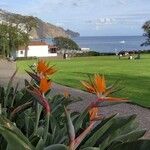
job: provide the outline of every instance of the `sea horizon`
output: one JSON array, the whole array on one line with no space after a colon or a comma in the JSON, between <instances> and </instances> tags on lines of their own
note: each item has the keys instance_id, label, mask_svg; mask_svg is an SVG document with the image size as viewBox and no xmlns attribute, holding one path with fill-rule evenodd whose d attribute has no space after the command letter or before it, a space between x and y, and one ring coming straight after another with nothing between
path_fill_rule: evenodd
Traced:
<instances>
[{"instance_id":1,"label":"sea horizon","mask_svg":"<svg viewBox=\"0 0 150 150\"><path fill-rule=\"evenodd\" d=\"M90 48L90 50L105 53L114 52L116 53L120 51L140 50L149 50L150 48L150 46L142 46L140 45L146 41L146 37L145 37L141 35L126 36L128 35L125 36L81 36L73 38L72 39L82 48Z\"/></svg>"},{"instance_id":2,"label":"sea horizon","mask_svg":"<svg viewBox=\"0 0 150 150\"><path fill-rule=\"evenodd\" d=\"M78 37L122 37L120 36L125 37L134 37L138 36L139 38L139 36L144 37L143 35L81 35ZM76 38L76 37L75 36L75 38Z\"/></svg>"}]
</instances>

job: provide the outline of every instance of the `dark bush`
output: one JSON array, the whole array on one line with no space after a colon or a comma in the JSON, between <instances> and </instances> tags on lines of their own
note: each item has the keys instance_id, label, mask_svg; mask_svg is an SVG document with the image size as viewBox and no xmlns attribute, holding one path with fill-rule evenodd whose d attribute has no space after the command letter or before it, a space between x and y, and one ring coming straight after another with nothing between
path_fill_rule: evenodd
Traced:
<instances>
[{"instance_id":1,"label":"dark bush","mask_svg":"<svg viewBox=\"0 0 150 150\"><path fill-rule=\"evenodd\" d=\"M115 53L102 53L94 51L90 51L88 52L78 53L77 52L76 57L80 57L93 56L102 56L115 55Z\"/></svg>"}]
</instances>

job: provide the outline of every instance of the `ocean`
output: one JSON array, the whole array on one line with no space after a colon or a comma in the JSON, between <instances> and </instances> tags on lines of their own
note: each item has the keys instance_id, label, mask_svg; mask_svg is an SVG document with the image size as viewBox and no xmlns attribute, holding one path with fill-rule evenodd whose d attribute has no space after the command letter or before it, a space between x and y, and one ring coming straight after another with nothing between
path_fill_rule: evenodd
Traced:
<instances>
[{"instance_id":1,"label":"ocean","mask_svg":"<svg viewBox=\"0 0 150 150\"><path fill-rule=\"evenodd\" d=\"M114 52L116 53L122 50L128 51L133 50L150 50L150 46L140 46L146 39L145 37L141 36L95 36L91 37L77 37L72 39L82 48L89 48L94 51L107 53L110 52Z\"/></svg>"}]
</instances>

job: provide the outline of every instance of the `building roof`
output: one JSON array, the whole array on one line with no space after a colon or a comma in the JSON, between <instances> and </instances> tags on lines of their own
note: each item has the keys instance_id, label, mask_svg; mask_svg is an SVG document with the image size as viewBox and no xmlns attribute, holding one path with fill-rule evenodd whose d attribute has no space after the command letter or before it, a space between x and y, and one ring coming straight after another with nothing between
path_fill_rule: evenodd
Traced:
<instances>
[{"instance_id":1,"label":"building roof","mask_svg":"<svg viewBox=\"0 0 150 150\"><path fill-rule=\"evenodd\" d=\"M25 46L21 46L17 49L20 50L25 50Z\"/></svg>"},{"instance_id":2,"label":"building roof","mask_svg":"<svg viewBox=\"0 0 150 150\"><path fill-rule=\"evenodd\" d=\"M54 48L58 49L58 47L54 45L48 45L48 48Z\"/></svg>"},{"instance_id":3,"label":"building roof","mask_svg":"<svg viewBox=\"0 0 150 150\"><path fill-rule=\"evenodd\" d=\"M29 46L35 46L48 45L46 42L42 41L31 41L29 44Z\"/></svg>"},{"instance_id":4,"label":"building roof","mask_svg":"<svg viewBox=\"0 0 150 150\"><path fill-rule=\"evenodd\" d=\"M43 41L31 41L28 46L48 46L49 49L54 48L58 50L58 47L54 45L50 45ZM25 50L25 46L21 46L17 49L20 50Z\"/></svg>"}]
</instances>

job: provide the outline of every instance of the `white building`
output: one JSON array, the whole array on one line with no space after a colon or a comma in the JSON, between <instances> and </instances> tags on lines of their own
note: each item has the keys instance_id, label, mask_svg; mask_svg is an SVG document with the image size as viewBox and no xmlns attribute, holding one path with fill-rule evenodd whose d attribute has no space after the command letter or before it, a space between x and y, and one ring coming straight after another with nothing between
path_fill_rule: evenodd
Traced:
<instances>
[{"instance_id":1,"label":"white building","mask_svg":"<svg viewBox=\"0 0 150 150\"><path fill-rule=\"evenodd\" d=\"M89 52L90 50L90 48L81 48L81 51L85 52Z\"/></svg>"},{"instance_id":2,"label":"white building","mask_svg":"<svg viewBox=\"0 0 150 150\"><path fill-rule=\"evenodd\" d=\"M27 48L27 52L26 51L25 53L25 47L20 47L16 52L16 57L24 57L26 56L26 52L27 54L27 57L53 57L57 56L57 52L58 48L56 46L50 45L45 42L41 41L31 41L28 46Z\"/></svg>"}]
</instances>

